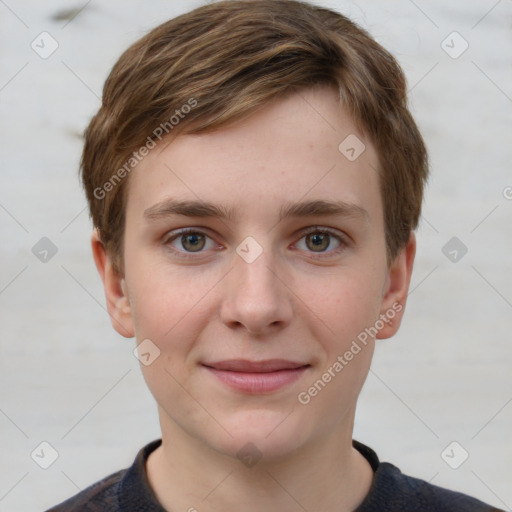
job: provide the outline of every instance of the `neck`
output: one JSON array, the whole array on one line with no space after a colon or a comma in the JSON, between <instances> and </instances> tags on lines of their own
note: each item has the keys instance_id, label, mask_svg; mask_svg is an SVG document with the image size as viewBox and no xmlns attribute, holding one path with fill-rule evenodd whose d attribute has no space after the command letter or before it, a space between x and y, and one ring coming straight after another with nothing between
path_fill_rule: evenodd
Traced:
<instances>
[{"instance_id":1,"label":"neck","mask_svg":"<svg viewBox=\"0 0 512 512\"><path fill-rule=\"evenodd\" d=\"M271 459L262 458L255 463L247 462L222 454L187 434L175 424L162 421L162 445L150 455L146 466L149 482L160 503L167 511L212 512L240 509L249 512L260 512L268 510L279 510L283 512L302 510L317 510L342 512L355 510L370 490L374 472L364 457L352 447L352 434L353 422L349 425L341 425L327 436L302 446L291 454Z\"/></svg>"}]
</instances>

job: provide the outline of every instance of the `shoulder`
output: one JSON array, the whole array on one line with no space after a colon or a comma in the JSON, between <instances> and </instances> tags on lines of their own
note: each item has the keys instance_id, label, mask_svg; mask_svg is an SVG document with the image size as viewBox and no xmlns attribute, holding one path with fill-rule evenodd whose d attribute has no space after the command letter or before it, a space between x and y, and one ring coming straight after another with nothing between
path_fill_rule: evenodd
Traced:
<instances>
[{"instance_id":1,"label":"shoulder","mask_svg":"<svg viewBox=\"0 0 512 512\"><path fill-rule=\"evenodd\" d=\"M353 445L366 459L374 471L374 478L369 493L355 512L407 512L411 511L420 512L504 512L467 495L431 484L423 480L403 474L395 465L385 462L381 462L373 449L353 439Z\"/></svg>"},{"instance_id":2,"label":"shoulder","mask_svg":"<svg viewBox=\"0 0 512 512\"><path fill-rule=\"evenodd\" d=\"M130 510L144 510L148 512L165 512L158 502L149 485L146 474L145 465L149 456L161 443L161 438L151 442L139 450L131 466L111 474L45 512L126 512Z\"/></svg>"},{"instance_id":3,"label":"shoulder","mask_svg":"<svg viewBox=\"0 0 512 512\"><path fill-rule=\"evenodd\" d=\"M127 470L123 469L104 478L88 487L70 498L46 511L47 512L86 512L115 511L120 510L118 502L119 490L120 483Z\"/></svg>"},{"instance_id":4,"label":"shoulder","mask_svg":"<svg viewBox=\"0 0 512 512\"><path fill-rule=\"evenodd\" d=\"M373 510L394 512L414 510L420 512L499 512L500 510L470 496L434 485L420 479L405 475L396 467L389 463L384 462L379 464L370 493L362 505L358 512L369 512Z\"/></svg>"}]
</instances>

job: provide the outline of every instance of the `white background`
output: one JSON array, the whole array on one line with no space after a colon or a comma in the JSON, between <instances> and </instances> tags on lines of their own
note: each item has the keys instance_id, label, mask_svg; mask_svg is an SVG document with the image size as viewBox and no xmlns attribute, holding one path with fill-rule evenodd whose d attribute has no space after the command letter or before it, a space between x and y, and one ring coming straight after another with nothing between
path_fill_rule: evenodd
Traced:
<instances>
[{"instance_id":1,"label":"white background","mask_svg":"<svg viewBox=\"0 0 512 512\"><path fill-rule=\"evenodd\" d=\"M142 445L160 436L156 408L133 355L134 341L122 338L112 329L104 307L103 291L90 254L89 239L91 228L77 174L83 128L99 106L103 80L123 50L148 30L175 15L200 5L200 1L165 1L119 0L87 2L0 0L0 454L0 512L40 511L61 501L108 474L129 465ZM396 464L404 472L442 486L465 492L508 511L512 505L512 199L511 161L512 91L512 5L510 0L454 1L401 0L393 2L331 0L317 3L339 9L364 27L399 59L408 77L412 109L430 150L432 172L418 236L418 252L404 324L395 339L379 342L356 418L354 438L374 448L382 460ZM58 460L44 471L29 455L44 440L58 451ZM60 46L48 59L42 59L30 46L41 31L48 31ZM469 453L469 458L456 470L447 465L440 454L454 440ZM455 30L470 46L457 60L449 56L440 45ZM31 249L45 235L57 246L58 253L46 263L38 261ZM454 264L441 250L454 235L469 248L464 257ZM68 9L85 7L73 18L54 15ZM456 51L464 41L451 37L447 42Z\"/></svg>"}]
</instances>

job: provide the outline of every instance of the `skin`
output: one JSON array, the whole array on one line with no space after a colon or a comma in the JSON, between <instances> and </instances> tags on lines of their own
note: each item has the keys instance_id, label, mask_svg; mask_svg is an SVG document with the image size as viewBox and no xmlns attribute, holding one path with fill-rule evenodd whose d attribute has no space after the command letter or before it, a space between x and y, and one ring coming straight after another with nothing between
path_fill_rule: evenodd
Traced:
<instances>
[{"instance_id":1,"label":"skin","mask_svg":"<svg viewBox=\"0 0 512 512\"><path fill-rule=\"evenodd\" d=\"M155 148L131 173L127 199L123 273L117 274L95 231L92 237L93 254L103 282L113 326L124 336L151 340L161 353L149 366L141 365L146 382L157 402L163 443L147 460L148 479L161 504L169 510L217 511L242 509L247 511L354 510L368 493L374 476L368 463L351 445L356 402L371 365L374 338L305 406L298 401L298 393L307 390L351 345L358 335L398 303L403 307L377 334L378 339L390 338L398 330L405 307L415 252L415 234L391 264L387 265L382 201L377 178L378 160L373 144L360 133L331 88L317 87L279 99L241 121L211 133L179 136L169 144ZM292 383L272 393L248 394L231 389L209 372L201 363L231 359L263 360L276 358L289 359L311 365ZM231 219L169 215L148 219L143 212L168 199L208 201L234 210ZM313 215L278 219L280 208L287 203L312 200L343 201L364 208L366 215ZM355 161L349 161L337 148L350 133L362 140L367 148ZM259 257L249 264L235 250L250 235L263 250ZM261 458L249 468L235 454L250 442ZM199 239L174 237L176 230L188 227L200 230ZM324 238L315 228L329 228L335 233ZM305 235L310 227L317 235ZM324 244L316 245L319 233Z\"/></svg>"}]
</instances>

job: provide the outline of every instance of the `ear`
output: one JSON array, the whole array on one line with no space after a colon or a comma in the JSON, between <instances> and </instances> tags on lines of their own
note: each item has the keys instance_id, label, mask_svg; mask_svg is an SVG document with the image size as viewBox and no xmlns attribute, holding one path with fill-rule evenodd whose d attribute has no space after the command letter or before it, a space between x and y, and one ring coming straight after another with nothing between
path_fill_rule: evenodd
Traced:
<instances>
[{"instance_id":1,"label":"ear","mask_svg":"<svg viewBox=\"0 0 512 512\"><path fill-rule=\"evenodd\" d=\"M377 339L386 339L392 337L399 329L405 308L413 266L416 249L416 240L414 232L411 232L407 245L401 250L389 268L384 288L380 313L380 319L384 321L384 327L380 330L376 336Z\"/></svg>"},{"instance_id":2,"label":"ear","mask_svg":"<svg viewBox=\"0 0 512 512\"><path fill-rule=\"evenodd\" d=\"M129 298L127 292L126 284L123 275L119 274L113 267L111 258L101 241L98 230L94 229L91 238L91 245L95 263L103 283L107 303L107 307L111 320L112 325L117 332L123 336L129 338L134 337L134 331Z\"/></svg>"}]
</instances>

